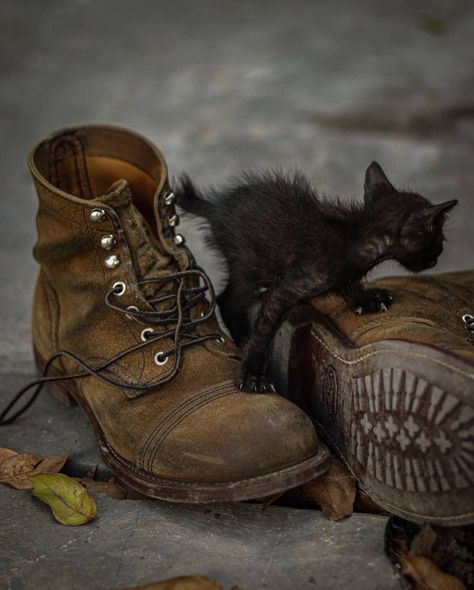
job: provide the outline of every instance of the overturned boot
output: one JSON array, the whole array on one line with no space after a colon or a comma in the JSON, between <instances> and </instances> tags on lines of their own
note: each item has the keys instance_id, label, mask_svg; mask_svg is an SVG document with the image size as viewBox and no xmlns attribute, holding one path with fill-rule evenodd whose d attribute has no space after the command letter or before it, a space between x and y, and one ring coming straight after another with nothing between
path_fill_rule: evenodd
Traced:
<instances>
[{"instance_id":1,"label":"overturned boot","mask_svg":"<svg viewBox=\"0 0 474 590\"><path fill-rule=\"evenodd\" d=\"M314 300L313 304L295 309L280 330L273 344L271 366L279 390L311 415L321 436L332 450L342 458L374 501L389 511L413 521L426 521L441 525L460 525L474 522L474 271L415 277L395 277L377 281L376 286L388 289L394 297L394 303L385 313L355 315L343 300L335 296Z\"/></svg>"},{"instance_id":2,"label":"overturned boot","mask_svg":"<svg viewBox=\"0 0 474 590\"><path fill-rule=\"evenodd\" d=\"M30 154L29 163L39 198L38 239L33 253L40 266L33 307L33 342L38 369L44 377L36 382L64 401L79 403L93 426L104 460L122 481L143 494L174 501L199 502L248 499L268 495L312 479L326 469L327 449L319 444L311 420L297 407L278 395L246 395L235 388L232 381L237 361L235 346L223 335L215 319L215 298L209 279L197 266L182 237L174 232L178 221L173 204L174 197L168 186L166 165L159 151L144 138L120 128L92 126L60 131L40 143ZM6 424L24 411L11 406L2 419Z\"/></svg>"}]
</instances>

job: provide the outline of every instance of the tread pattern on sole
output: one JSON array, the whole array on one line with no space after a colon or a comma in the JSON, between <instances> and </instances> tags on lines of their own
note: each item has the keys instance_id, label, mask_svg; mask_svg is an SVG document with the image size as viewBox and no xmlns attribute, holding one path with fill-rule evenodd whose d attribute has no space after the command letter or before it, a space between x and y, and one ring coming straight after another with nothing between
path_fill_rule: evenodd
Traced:
<instances>
[{"instance_id":1,"label":"tread pattern on sole","mask_svg":"<svg viewBox=\"0 0 474 590\"><path fill-rule=\"evenodd\" d=\"M350 447L353 457L377 480L390 487L410 492L448 492L474 485L474 408L466 404L460 399L406 370L391 367L377 370L361 377L352 377L352 415L350 429Z\"/></svg>"}]
</instances>

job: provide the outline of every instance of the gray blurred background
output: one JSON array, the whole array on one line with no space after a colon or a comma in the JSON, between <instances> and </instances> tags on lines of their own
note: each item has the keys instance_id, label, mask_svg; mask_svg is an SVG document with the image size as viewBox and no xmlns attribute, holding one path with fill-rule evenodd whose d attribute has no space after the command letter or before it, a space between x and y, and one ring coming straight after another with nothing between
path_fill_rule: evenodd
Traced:
<instances>
[{"instance_id":1,"label":"gray blurred background","mask_svg":"<svg viewBox=\"0 0 474 590\"><path fill-rule=\"evenodd\" d=\"M3 401L33 373L29 327L31 294L37 268L30 253L35 239L36 200L25 157L33 144L53 130L68 125L95 122L114 123L133 128L152 139L164 153L174 177L185 170L203 185L219 182L243 169L267 166L301 167L321 191L361 199L364 170L374 158L379 161L395 185L413 187L436 203L457 197L460 203L447 226L448 243L437 271L474 267L474 5L472 0L173 0L0 0L0 168L1 172L0 211L0 369ZM205 510L100 499L98 524L73 533L52 526L46 509L40 517L42 543L34 543L39 509L26 497L2 488L5 508L1 516L12 569L4 572L10 588L38 587L64 588L56 573L58 553L68 588L116 587L182 573L215 573L220 582L237 583L243 588L300 588L316 575L318 588L395 588L399 585L383 552L383 520L358 514L344 524L331 525L315 512L296 518L295 511L274 507L264 514L245 505L224 509L220 526ZM68 413L45 396L18 424L0 432L0 446L47 453L71 450L73 459L86 465L99 461L93 439L78 413ZM219 289L223 275L193 223L185 222L181 228L201 264L209 271ZM138 532L130 543L138 524L154 551L144 553ZM104 560L102 570L79 568L92 557ZM377 269L376 275L400 272L393 264ZM170 526L161 537L156 518ZM94 532L101 543L88 545ZM285 534L295 532L290 544Z\"/></svg>"},{"instance_id":2,"label":"gray blurred background","mask_svg":"<svg viewBox=\"0 0 474 590\"><path fill-rule=\"evenodd\" d=\"M414 187L435 202L457 197L460 202L447 231L449 242L436 270L460 269L474 266L474 4L468 0L329 1L303 0L153 0L127 1L58 0L0 1L0 120L2 181L0 227L1 253L1 354L9 361L30 359L29 308L35 268L30 252L35 238L35 193L24 161L31 146L49 132L65 125L92 122L114 123L130 127L150 137L165 154L174 177L186 169L200 184L215 183L243 169L267 166L302 167L321 191L360 198L364 171L371 160L378 159L395 185ZM222 275L191 222L181 227L200 263L207 268L219 289ZM379 269L378 274L399 272L393 264Z\"/></svg>"}]
</instances>

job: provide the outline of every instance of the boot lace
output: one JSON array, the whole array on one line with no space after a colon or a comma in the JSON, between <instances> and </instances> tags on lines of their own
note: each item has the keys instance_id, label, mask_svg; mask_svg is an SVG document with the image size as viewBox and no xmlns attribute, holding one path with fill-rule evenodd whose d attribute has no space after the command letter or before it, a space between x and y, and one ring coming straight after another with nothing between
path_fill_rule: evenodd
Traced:
<instances>
[{"instance_id":1,"label":"boot lace","mask_svg":"<svg viewBox=\"0 0 474 590\"><path fill-rule=\"evenodd\" d=\"M132 306L124 307L117 304L117 296L123 288L122 284L116 284L105 294L105 302L108 307L142 324L155 327L142 330L142 341L120 352L106 361L96 366L92 366L70 351L60 350L49 357L44 366L41 376L27 384L16 394L0 415L0 426L10 424L26 411L34 402L45 385L51 382L73 380L89 376L93 376L105 383L123 389L130 389L144 393L150 393L172 380L179 371L183 350L210 340L224 341L219 333L196 335L196 327L210 319L214 314L216 303L214 290L209 278L202 269L195 268L153 278L144 279L138 282L139 286L150 285L158 294L169 282L174 283L175 288L164 294L146 298L152 307L167 305L166 309L142 310ZM161 378L146 384L135 384L116 379L104 373L106 369L127 355L169 337L173 339L173 346L155 354L155 363L162 366L173 356L174 363L171 371ZM54 364L61 357L71 359L81 370L72 374L60 375L48 375ZM190 310L202 301L207 304L205 310L200 313L198 317L191 319ZM34 389L29 399L11 415L9 415L26 393Z\"/></svg>"}]
</instances>

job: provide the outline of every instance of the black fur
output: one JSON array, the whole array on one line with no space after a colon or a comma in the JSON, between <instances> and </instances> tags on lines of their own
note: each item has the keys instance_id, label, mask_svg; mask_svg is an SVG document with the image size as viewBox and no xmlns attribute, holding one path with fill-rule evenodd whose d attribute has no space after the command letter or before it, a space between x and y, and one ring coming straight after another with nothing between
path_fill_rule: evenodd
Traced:
<instances>
[{"instance_id":1,"label":"black fur","mask_svg":"<svg viewBox=\"0 0 474 590\"><path fill-rule=\"evenodd\" d=\"M204 197L188 177L184 177L176 191L179 203L185 211L204 218L209 226L208 242L221 253L227 263L228 283L218 300L224 320L236 342L243 347L242 361L236 376L236 384L249 391L267 391L271 386L263 373L266 350L275 331L285 315L295 303L330 292L340 292L356 313L369 313L385 310L393 300L388 292L380 289L365 290L360 282L375 265L387 259L395 259L409 270L417 272L434 266L443 248L443 222L448 211L455 205L456 201L435 205L416 193L397 191L390 183L379 165L373 162L366 171L363 203L348 203L318 195L302 172L291 175L278 172L252 173L245 174L226 188L209 190Z\"/></svg>"}]
</instances>

